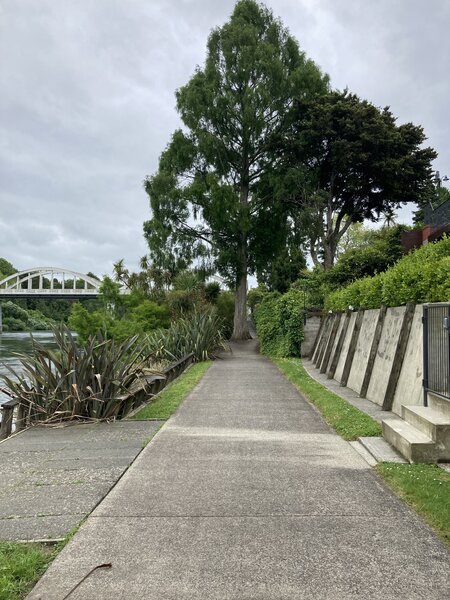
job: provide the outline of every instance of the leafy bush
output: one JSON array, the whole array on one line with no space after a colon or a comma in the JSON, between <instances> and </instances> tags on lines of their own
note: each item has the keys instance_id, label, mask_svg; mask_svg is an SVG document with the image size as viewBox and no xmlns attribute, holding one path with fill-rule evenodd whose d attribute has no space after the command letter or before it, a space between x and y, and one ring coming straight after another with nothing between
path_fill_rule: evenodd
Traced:
<instances>
[{"instance_id":1,"label":"leafy bush","mask_svg":"<svg viewBox=\"0 0 450 600\"><path fill-rule=\"evenodd\" d=\"M204 290L205 299L208 303L212 304L216 304L217 301L221 292L220 285L218 282L213 281L206 284Z\"/></svg>"},{"instance_id":2,"label":"leafy bush","mask_svg":"<svg viewBox=\"0 0 450 600\"><path fill-rule=\"evenodd\" d=\"M18 331L41 330L49 330L55 322L48 318L47 318L40 312L36 310L28 310L18 305L12 301L9 301L2 304L3 314L3 323L5 331Z\"/></svg>"},{"instance_id":3,"label":"leafy bush","mask_svg":"<svg viewBox=\"0 0 450 600\"><path fill-rule=\"evenodd\" d=\"M82 305L78 303L73 306L71 314L69 318L69 324L72 329L78 333L81 341L86 341L88 337L94 335L100 330L106 337L114 339L117 341L123 341L132 336L146 333L169 325L169 311L167 306L161 305L149 300L144 300L139 304L130 310L127 315L120 319L115 319L107 310L103 310L91 312L87 311Z\"/></svg>"},{"instance_id":4,"label":"leafy bush","mask_svg":"<svg viewBox=\"0 0 450 600\"><path fill-rule=\"evenodd\" d=\"M325 297L329 290L329 286L327 278L329 272L325 271L320 267L316 266L312 271L304 271L299 279L293 283L291 288L302 292L305 297L301 301L306 307L308 311L321 310L324 305Z\"/></svg>"},{"instance_id":5,"label":"leafy bush","mask_svg":"<svg viewBox=\"0 0 450 600\"><path fill-rule=\"evenodd\" d=\"M143 356L141 348L137 344L136 336L120 344L106 339L100 334L89 337L85 345L79 345L66 326L62 326L54 330L56 351L46 348L33 339L33 353L29 355L18 355L21 363L21 373L10 369L13 378L6 376L2 377L10 393L25 405L31 421L39 420L48 422L72 420L89 420L108 419L120 416L127 400L136 390L136 384L143 384L150 365L149 361L150 355Z\"/></svg>"},{"instance_id":6,"label":"leafy bush","mask_svg":"<svg viewBox=\"0 0 450 600\"><path fill-rule=\"evenodd\" d=\"M226 348L223 338L223 320L213 311L208 312L195 312L189 316L181 318L173 322L167 330L161 330L147 335L141 344L145 354L154 355L156 360L177 360L193 352L195 360L199 361L206 360L215 356L217 352Z\"/></svg>"},{"instance_id":7,"label":"leafy bush","mask_svg":"<svg viewBox=\"0 0 450 600\"><path fill-rule=\"evenodd\" d=\"M223 322L223 335L225 339L230 339L233 329L234 316L235 306L235 301L234 294L231 292L222 291L218 297L216 303L216 311L218 316Z\"/></svg>"},{"instance_id":8,"label":"leafy bush","mask_svg":"<svg viewBox=\"0 0 450 600\"><path fill-rule=\"evenodd\" d=\"M300 356L301 344L303 340L303 293L298 290L291 290L285 294L272 293L268 294L257 307L255 311L256 330L259 338L262 352L271 356L282 357Z\"/></svg>"},{"instance_id":9,"label":"leafy bush","mask_svg":"<svg viewBox=\"0 0 450 600\"><path fill-rule=\"evenodd\" d=\"M181 315L186 314L199 309L204 302L203 294L201 290L171 290L167 295L167 300L172 316L176 318Z\"/></svg>"},{"instance_id":10,"label":"leafy bush","mask_svg":"<svg viewBox=\"0 0 450 600\"><path fill-rule=\"evenodd\" d=\"M333 287L337 287L345 285L353 281L385 271L392 263L392 258L389 257L378 248L369 246L369 247L351 249L345 252L337 262L334 267L329 270L326 275L327 283Z\"/></svg>"},{"instance_id":11,"label":"leafy bush","mask_svg":"<svg viewBox=\"0 0 450 600\"><path fill-rule=\"evenodd\" d=\"M251 310L253 315L256 308L263 300L267 295L269 293L267 289L263 286L258 286L257 288L253 288L248 291L247 298L247 304Z\"/></svg>"},{"instance_id":12,"label":"leafy bush","mask_svg":"<svg viewBox=\"0 0 450 600\"><path fill-rule=\"evenodd\" d=\"M113 321L112 317L105 311L99 311L89 312L84 306L79 303L74 303L69 319L69 327L78 334L80 342L85 342L90 336L94 336L100 331L106 336L112 325Z\"/></svg>"},{"instance_id":13,"label":"leafy bush","mask_svg":"<svg viewBox=\"0 0 450 600\"><path fill-rule=\"evenodd\" d=\"M357 280L344 288L330 294L326 301L326 308L336 310L346 310L350 304L353 308L377 308L382 304L389 306L398 306L410 303L443 302L450 300L450 237L444 239L434 243L428 244L402 258L393 266L381 274Z\"/></svg>"}]
</instances>

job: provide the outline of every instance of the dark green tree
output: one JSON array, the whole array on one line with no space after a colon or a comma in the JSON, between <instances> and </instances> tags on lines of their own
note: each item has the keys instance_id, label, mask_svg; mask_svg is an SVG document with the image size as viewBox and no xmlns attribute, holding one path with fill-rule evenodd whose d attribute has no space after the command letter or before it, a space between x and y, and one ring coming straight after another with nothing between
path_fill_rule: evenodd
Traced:
<instances>
[{"instance_id":1,"label":"dark green tree","mask_svg":"<svg viewBox=\"0 0 450 600\"><path fill-rule=\"evenodd\" d=\"M4 258L0 257L0 280L16 273L17 271L11 263Z\"/></svg>"},{"instance_id":2,"label":"dark green tree","mask_svg":"<svg viewBox=\"0 0 450 600\"><path fill-rule=\"evenodd\" d=\"M198 68L190 81L176 93L177 109L186 128L175 132L171 141L161 157L158 172L146 180L145 187L151 202L152 218L144 227L152 258L162 265L181 258L188 262L196 257L210 257L218 270L236 291L233 339L245 339L249 337L246 312L247 276L269 258L275 256L284 243L286 232L285 206L270 193L261 192L273 188L273 183L261 186L262 178L273 182L279 172L281 157L274 149L272 140L287 133L290 125L294 98L309 99L327 90L328 82L314 63L306 58L288 32L266 7L252 0L239 0L230 19L223 27L213 30L208 41L205 68Z\"/></svg>"},{"instance_id":3,"label":"dark green tree","mask_svg":"<svg viewBox=\"0 0 450 600\"><path fill-rule=\"evenodd\" d=\"M309 250L314 264L330 268L334 263L339 242L352 223L365 220L378 221L385 213L390 214L402 204L419 201L429 193L432 173L431 162L436 156L435 150L421 146L426 139L422 128L409 123L397 126L395 118L388 108L380 109L370 103L344 91L331 93L307 102L299 101L297 118L285 148L285 156L292 163L285 180L291 187L284 190L285 199L302 215L304 229L309 233ZM296 186L296 192L292 193L292 180ZM305 173L304 164L308 167Z\"/></svg>"},{"instance_id":4,"label":"dark green tree","mask_svg":"<svg viewBox=\"0 0 450 600\"><path fill-rule=\"evenodd\" d=\"M307 266L305 256L302 248L304 241L302 232L295 223L291 223L291 227L287 237L286 243L276 255L272 259L267 261L263 268L258 271L258 283L264 285L268 290L280 292L282 294L286 293L294 282L298 279Z\"/></svg>"}]
</instances>

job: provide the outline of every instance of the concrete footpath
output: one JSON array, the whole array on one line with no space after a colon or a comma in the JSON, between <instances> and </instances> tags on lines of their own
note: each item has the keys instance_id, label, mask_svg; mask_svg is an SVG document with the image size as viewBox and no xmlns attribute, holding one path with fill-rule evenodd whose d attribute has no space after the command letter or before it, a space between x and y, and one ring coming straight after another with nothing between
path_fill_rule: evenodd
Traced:
<instances>
[{"instance_id":1,"label":"concrete footpath","mask_svg":"<svg viewBox=\"0 0 450 600\"><path fill-rule=\"evenodd\" d=\"M30 541L35 540L61 540L101 501L140 452L147 439L155 433L162 423L153 421L142 422L132 421L122 421L113 423L93 423L51 428L35 426L3 441L0 445L0 540Z\"/></svg>"},{"instance_id":2,"label":"concrete footpath","mask_svg":"<svg viewBox=\"0 0 450 600\"><path fill-rule=\"evenodd\" d=\"M233 354L215 363L172 419L166 423L57 558L29 596L32 600L102 600L121 599L196 600L372 599L439 600L450 599L450 553L428 527L380 481L372 469L349 444L330 431L317 412L301 396L270 361L256 354L254 341L233 346ZM103 563L111 563L111 567L92 570Z\"/></svg>"}]
</instances>

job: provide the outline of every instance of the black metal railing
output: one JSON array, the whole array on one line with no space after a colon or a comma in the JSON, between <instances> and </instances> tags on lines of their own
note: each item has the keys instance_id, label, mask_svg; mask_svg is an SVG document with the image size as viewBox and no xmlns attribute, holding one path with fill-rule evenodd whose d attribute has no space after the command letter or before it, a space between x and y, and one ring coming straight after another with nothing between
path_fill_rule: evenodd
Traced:
<instances>
[{"instance_id":1,"label":"black metal railing","mask_svg":"<svg viewBox=\"0 0 450 600\"><path fill-rule=\"evenodd\" d=\"M423 312L423 366L424 374L423 378L424 394L424 405L427 406L427 401L428 391L450 400L450 304L424 305Z\"/></svg>"}]
</instances>

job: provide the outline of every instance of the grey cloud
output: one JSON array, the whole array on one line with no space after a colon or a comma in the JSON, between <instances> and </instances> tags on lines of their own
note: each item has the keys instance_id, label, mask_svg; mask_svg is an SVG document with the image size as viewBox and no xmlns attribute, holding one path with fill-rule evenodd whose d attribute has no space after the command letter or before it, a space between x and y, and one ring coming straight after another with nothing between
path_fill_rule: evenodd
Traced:
<instances>
[{"instance_id":1,"label":"grey cloud","mask_svg":"<svg viewBox=\"0 0 450 600\"><path fill-rule=\"evenodd\" d=\"M223 23L234 8L231 0L212 2L205 0L95 0L32 0L3 0L0 6L0 181L0 254L21 268L51 263L82 271L109 272L114 261L122 257L134 268L146 248L141 226L150 214L141 180L156 170L158 157L180 121L175 110L174 91L189 79L197 65L204 61L207 36L212 28ZM423 125L431 143L440 153L435 168L450 175L448 107L450 92L448 73L450 4L445 0L380 0L371 3L354 0L273 0L270 5L297 38L303 50L330 74L334 87L346 87L379 105L390 105L401 122L410 120Z\"/></svg>"}]
</instances>

